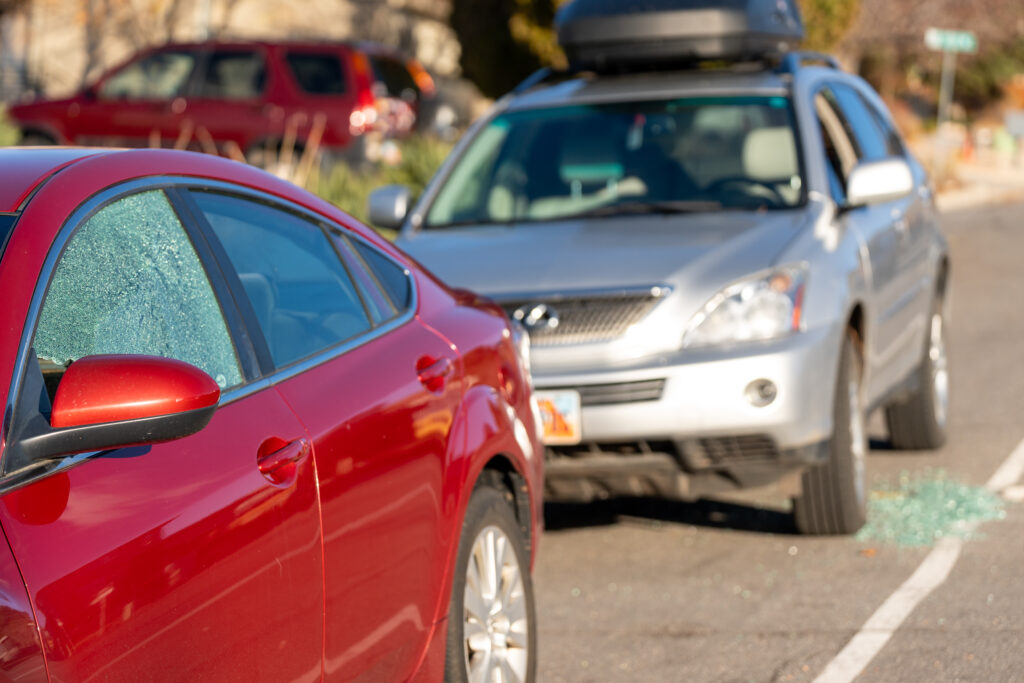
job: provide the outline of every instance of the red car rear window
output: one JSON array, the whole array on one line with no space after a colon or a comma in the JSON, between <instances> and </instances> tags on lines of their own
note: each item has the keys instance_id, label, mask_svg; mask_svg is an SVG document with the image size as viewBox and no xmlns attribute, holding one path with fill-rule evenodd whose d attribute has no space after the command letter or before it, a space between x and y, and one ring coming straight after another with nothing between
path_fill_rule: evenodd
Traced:
<instances>
[{"instance_id":1,"label":"red car rear window","mask_svg":"<svg viewBox=\"0 0 1024 683\"><path fill-rule=\"evenodd\" d=\"M291 72L299 86L305 93L317 95L341 95L347 91L347 86L340 60L337 54L319 53L289 53L286 57L286 61Z\"/></svg>"}]
</instances>

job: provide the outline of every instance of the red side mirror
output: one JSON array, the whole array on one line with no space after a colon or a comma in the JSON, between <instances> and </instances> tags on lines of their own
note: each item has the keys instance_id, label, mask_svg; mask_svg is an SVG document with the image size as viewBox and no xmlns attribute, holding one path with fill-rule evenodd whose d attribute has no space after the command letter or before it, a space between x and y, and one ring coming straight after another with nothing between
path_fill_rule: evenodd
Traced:
<instances>
[{"instance_id":1,"label":"red side mirror","mask_svg":"<svg viewBox=\"0 0 1024 683\"><path fill-rule=\"evenodd\" d=\"M201 411L216 406L220 395L220 388L212 378L201 370L185 362L161 357L126 355L99 355L85 357L71 364L61 379L53 404L50 423L53 429L118 422Z\"/></svg>"}]
</instances>

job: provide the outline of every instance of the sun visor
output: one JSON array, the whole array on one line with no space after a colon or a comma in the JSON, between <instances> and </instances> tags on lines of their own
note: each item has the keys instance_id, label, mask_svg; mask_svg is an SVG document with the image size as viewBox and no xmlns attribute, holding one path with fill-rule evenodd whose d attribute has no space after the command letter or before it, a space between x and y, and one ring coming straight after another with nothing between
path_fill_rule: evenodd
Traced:
<instances>
[{"instance_id":1,"label":"sun visor","mask_svg":"<svg viewBox=\"0 0 1024 683\"><path fill-rule=\"evenodd\" d=\"M802 20L794 0L571 0L558 11L555 22L559 41L574 68L612 69L707 60L739 60L762 59L796 48L804 36Z\"/></svg>"}]
</instances>

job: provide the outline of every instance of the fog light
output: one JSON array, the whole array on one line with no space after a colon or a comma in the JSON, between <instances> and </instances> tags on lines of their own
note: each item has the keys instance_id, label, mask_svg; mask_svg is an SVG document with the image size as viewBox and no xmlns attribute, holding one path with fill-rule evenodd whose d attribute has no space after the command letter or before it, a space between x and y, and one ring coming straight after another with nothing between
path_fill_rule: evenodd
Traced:
<instances>
[{"instance_id":1,"label":"fog light","mask_svg":"<svg viewBox=\"0 0 1024 683\"><path fill-rule=\"evenodd\" d=\"M745 395L750 404L755 407L763 407L768 405L774 401L777 395L777 387L772 381L765 379L757 379L746 386Z\"/></svg>"}]
</instances>

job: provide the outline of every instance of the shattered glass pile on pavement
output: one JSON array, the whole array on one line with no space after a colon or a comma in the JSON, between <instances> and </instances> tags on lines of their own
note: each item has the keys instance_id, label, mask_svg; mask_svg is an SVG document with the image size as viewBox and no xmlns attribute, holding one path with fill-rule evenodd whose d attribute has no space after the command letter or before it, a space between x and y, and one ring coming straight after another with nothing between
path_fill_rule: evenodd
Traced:
<instances>
[{"instance_id":1,"label":"shattered glass pile on pavement","mask_svg":"<svg viewBox=\"0 0 1024 683\"><path fill-rule=\"evenodd\" d=\"M964 484L949 478L944 471L938 470L915 475L904 471L895 485L885 482L870 493L868 522L855 537L859 541L874 541L903 546L930 546L944 536L970 537L972 532L963 528L964 523L1001 519L1005 517L1004 503L999 496L983 487Z\"/></svg>"}]
</instances>

